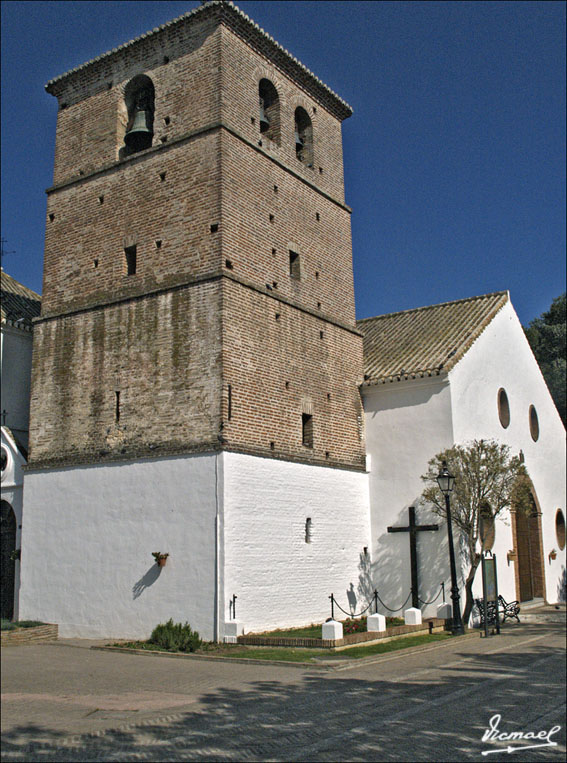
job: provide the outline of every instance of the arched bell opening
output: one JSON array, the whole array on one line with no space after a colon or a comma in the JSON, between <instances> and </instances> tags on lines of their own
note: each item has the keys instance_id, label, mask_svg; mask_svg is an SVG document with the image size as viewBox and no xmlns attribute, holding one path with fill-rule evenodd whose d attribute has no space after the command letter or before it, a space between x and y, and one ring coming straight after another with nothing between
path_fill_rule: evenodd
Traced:
<instances>
[{"instance_id":1,"label":"arched bell opening","mask_svg":"<svg viewBox=\"0 0 567 763\"><path fill-rule=\"evenodd\" d=\"M153 138L154 108L155 89L152 80L145 75L137 75L127 84L124 93L124 101L128 116L124 138L123 156L127 156L151 147Z\"/></svg>"},{"instance_id":2,"label":"arched bell opening","mask_svg":"<svg viewBox=\"0 0 567 763\"><path fill-rule=\"evenodd\" d=\"M264 78L259 81L259 116L260 132L262 136L279 144L280 142L280 104L278 94L274 85L268 79Z\"/></svg>"},{"instance_id":3,"label":"arched bell opening","mask_svg":"<svg viewBox=\"0 0 567 763\"><path fill-rule=\"evenodd\" d=\"M295 111L295 147L297 159L310 168L313 166L313 131L311 121L306 111L302 107L298 107Z\"/></svg>"}]
</instances>

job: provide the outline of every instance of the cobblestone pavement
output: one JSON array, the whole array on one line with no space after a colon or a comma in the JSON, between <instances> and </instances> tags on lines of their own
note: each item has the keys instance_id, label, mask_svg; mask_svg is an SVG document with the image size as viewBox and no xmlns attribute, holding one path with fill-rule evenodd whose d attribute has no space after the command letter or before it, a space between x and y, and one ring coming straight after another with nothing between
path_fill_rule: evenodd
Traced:
<instances>
[{"instance_id":1,"label":"cobblestone pavement","mask_svg":"<svg viewBox=\"0 0 567 763\"><path fill-rule=\"evenodd\" d=\"M336 761L557 761L565 759L565 627L559 624L529 625L507 626L500 637L455 639L420 651L399 652L336 670L176 659L87 650L57 643L4 649L2 657L2 701L3 759L7 761ZM506 748L532 745L535 741L482 742L482 734L495 714L500 714L499 732L539 732L562 726L550 739L559 745L507 753Z\"/></svg>"}]
</instances>

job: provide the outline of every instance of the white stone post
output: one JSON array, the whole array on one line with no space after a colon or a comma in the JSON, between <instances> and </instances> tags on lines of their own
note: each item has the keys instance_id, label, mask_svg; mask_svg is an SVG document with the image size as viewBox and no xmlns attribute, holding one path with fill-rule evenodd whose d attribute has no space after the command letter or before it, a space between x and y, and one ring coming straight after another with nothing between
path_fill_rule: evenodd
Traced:
<instances>
[{"instance_id":1,"label":"white stone post","mask_svg":"<svg viewBox=\"0 0 567 763\"><path fill-rule=\"evenodd\" d=\"M442 603L437 606L437 618L446 619L452 619L452 608L451 604L447 603Z\"/></svg>"},{"instance_id":2,"label":"white stone post","mask_svg":"<svg viewBox=\"0 0 567 763\"><path fill-rule=\"evenodd\" d=\"M322 640L335 640L343 638L343 624L337 621L332 620L325 622L322 626Z\"/></svg>"},{"instance_id":3,"label":"white stone post","mask_svg":"<svg viewBox=\"0 0 567 763\"><path fill-rule=\"evenodd\" d=\"M386 629L386 618L384 615L376 613L376 614L368 616L367 621L367 631L378 632L384 632Z\"/></svg>"},{"instance_id":4,"label":"white stone post","mask_svg":"<svg viewBox=\"0 0 567 763\"><path fill-rule=\"evenodd\" d=\"M416 625L422 623L422 614L420 609L411 607L404 611L404 620L407 625Z\"/></svg>"},{"instance_id":5,"label":"white stone post","mask_svg":"<svg viewBox=\"0 0 567 763\"><path fill-rule=\"evenodd\" d=\"M244 627L242 623L234 620L232 620L225 622L224 643L237 643L237 637L244 634Z\"/></svg>"}]
</instances>

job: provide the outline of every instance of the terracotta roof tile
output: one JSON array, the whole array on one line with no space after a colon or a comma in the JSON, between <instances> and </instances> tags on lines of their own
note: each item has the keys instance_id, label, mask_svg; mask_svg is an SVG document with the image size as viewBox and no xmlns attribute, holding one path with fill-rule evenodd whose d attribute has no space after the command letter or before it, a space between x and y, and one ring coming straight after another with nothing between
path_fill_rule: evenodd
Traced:
<instances>
[{"instance_id":1,"label":"terracotta roof tile","mask_svg":"<svg viewBox=\"0 0 567 763\"><path fill-rule=\"evenodd\" d=\"M31 326L32 318L39 316L41 309L41 297L35 292L21 284L2 270L0 275L1 297L0 301L1 307L1 318L2 322L17 322L23 325L21 327Z\"/></svg>"},{"instance_id":2,"label":"terracotta roof tile","mask_svg":"<svg viewBox=\"0 0 567 763\"><path fill-rule=\"evenodd\" d=\"M364 334L364 383L368 385L390 381L436 375L442 372L448 372L459 361L501 308L510 300L507 290L481 296L384 315L357 321L357 328Z\"/></svg>"}]
</instances>

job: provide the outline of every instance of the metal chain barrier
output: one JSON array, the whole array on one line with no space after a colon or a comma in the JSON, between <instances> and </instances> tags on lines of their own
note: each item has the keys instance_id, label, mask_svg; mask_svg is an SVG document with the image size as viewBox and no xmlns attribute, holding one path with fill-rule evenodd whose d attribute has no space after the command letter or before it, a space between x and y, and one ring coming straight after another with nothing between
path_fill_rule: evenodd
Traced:
<instances>
[{"instance_id":1,"label":"metal chain barrier","mask_svg":"<svg viewBox=\"0 0 567 763\"><path fill-rule=\"evenodd\" d=\"M399 607L395 609L393 609L387 606L377 594L377 598L380 602L384 608L391 612L397 612L403 609L406 605L412 595L412 591L410 589L410 592L404 603Z\"/></svg>"},{"instance_id":2,"label":"metal chain barrier","mask_svg":"<svg viewBox=\"0 0 567 763\"><path fill-rule=\"evenodd\" d=\"M412 589L410 592L404 603L400 607L393 609L386 605L379 596L377 590L375 590L373 596L374 601L369 603L367 607L359 613L353 614L346 611L340 606L335 598L333 593L328 597L331 602L331 619L334 619L334 606L336 605L340 611L344 613L348 617L353 618L360 617L369 610L373 602L375 605L375 613L378 613L378 600L387 611L394 613L403 610L412 595ZM441 590L438 595L439 597Z\"/></svg>"},{"instance_id":3,"label":"metal chain barrier","mask_svg":"<svg viewBox=\"0 0 567 763\"><path fill-rule=\"evenodd\" d=\"M443 596L444 594L444 583L440 583L440 589L438 593L434 599L429 601L423 600L419 597L418 596L418 600L421 604L426 605L434 603L439 597L443 592Z\"/></svg>"}]
</instances>

